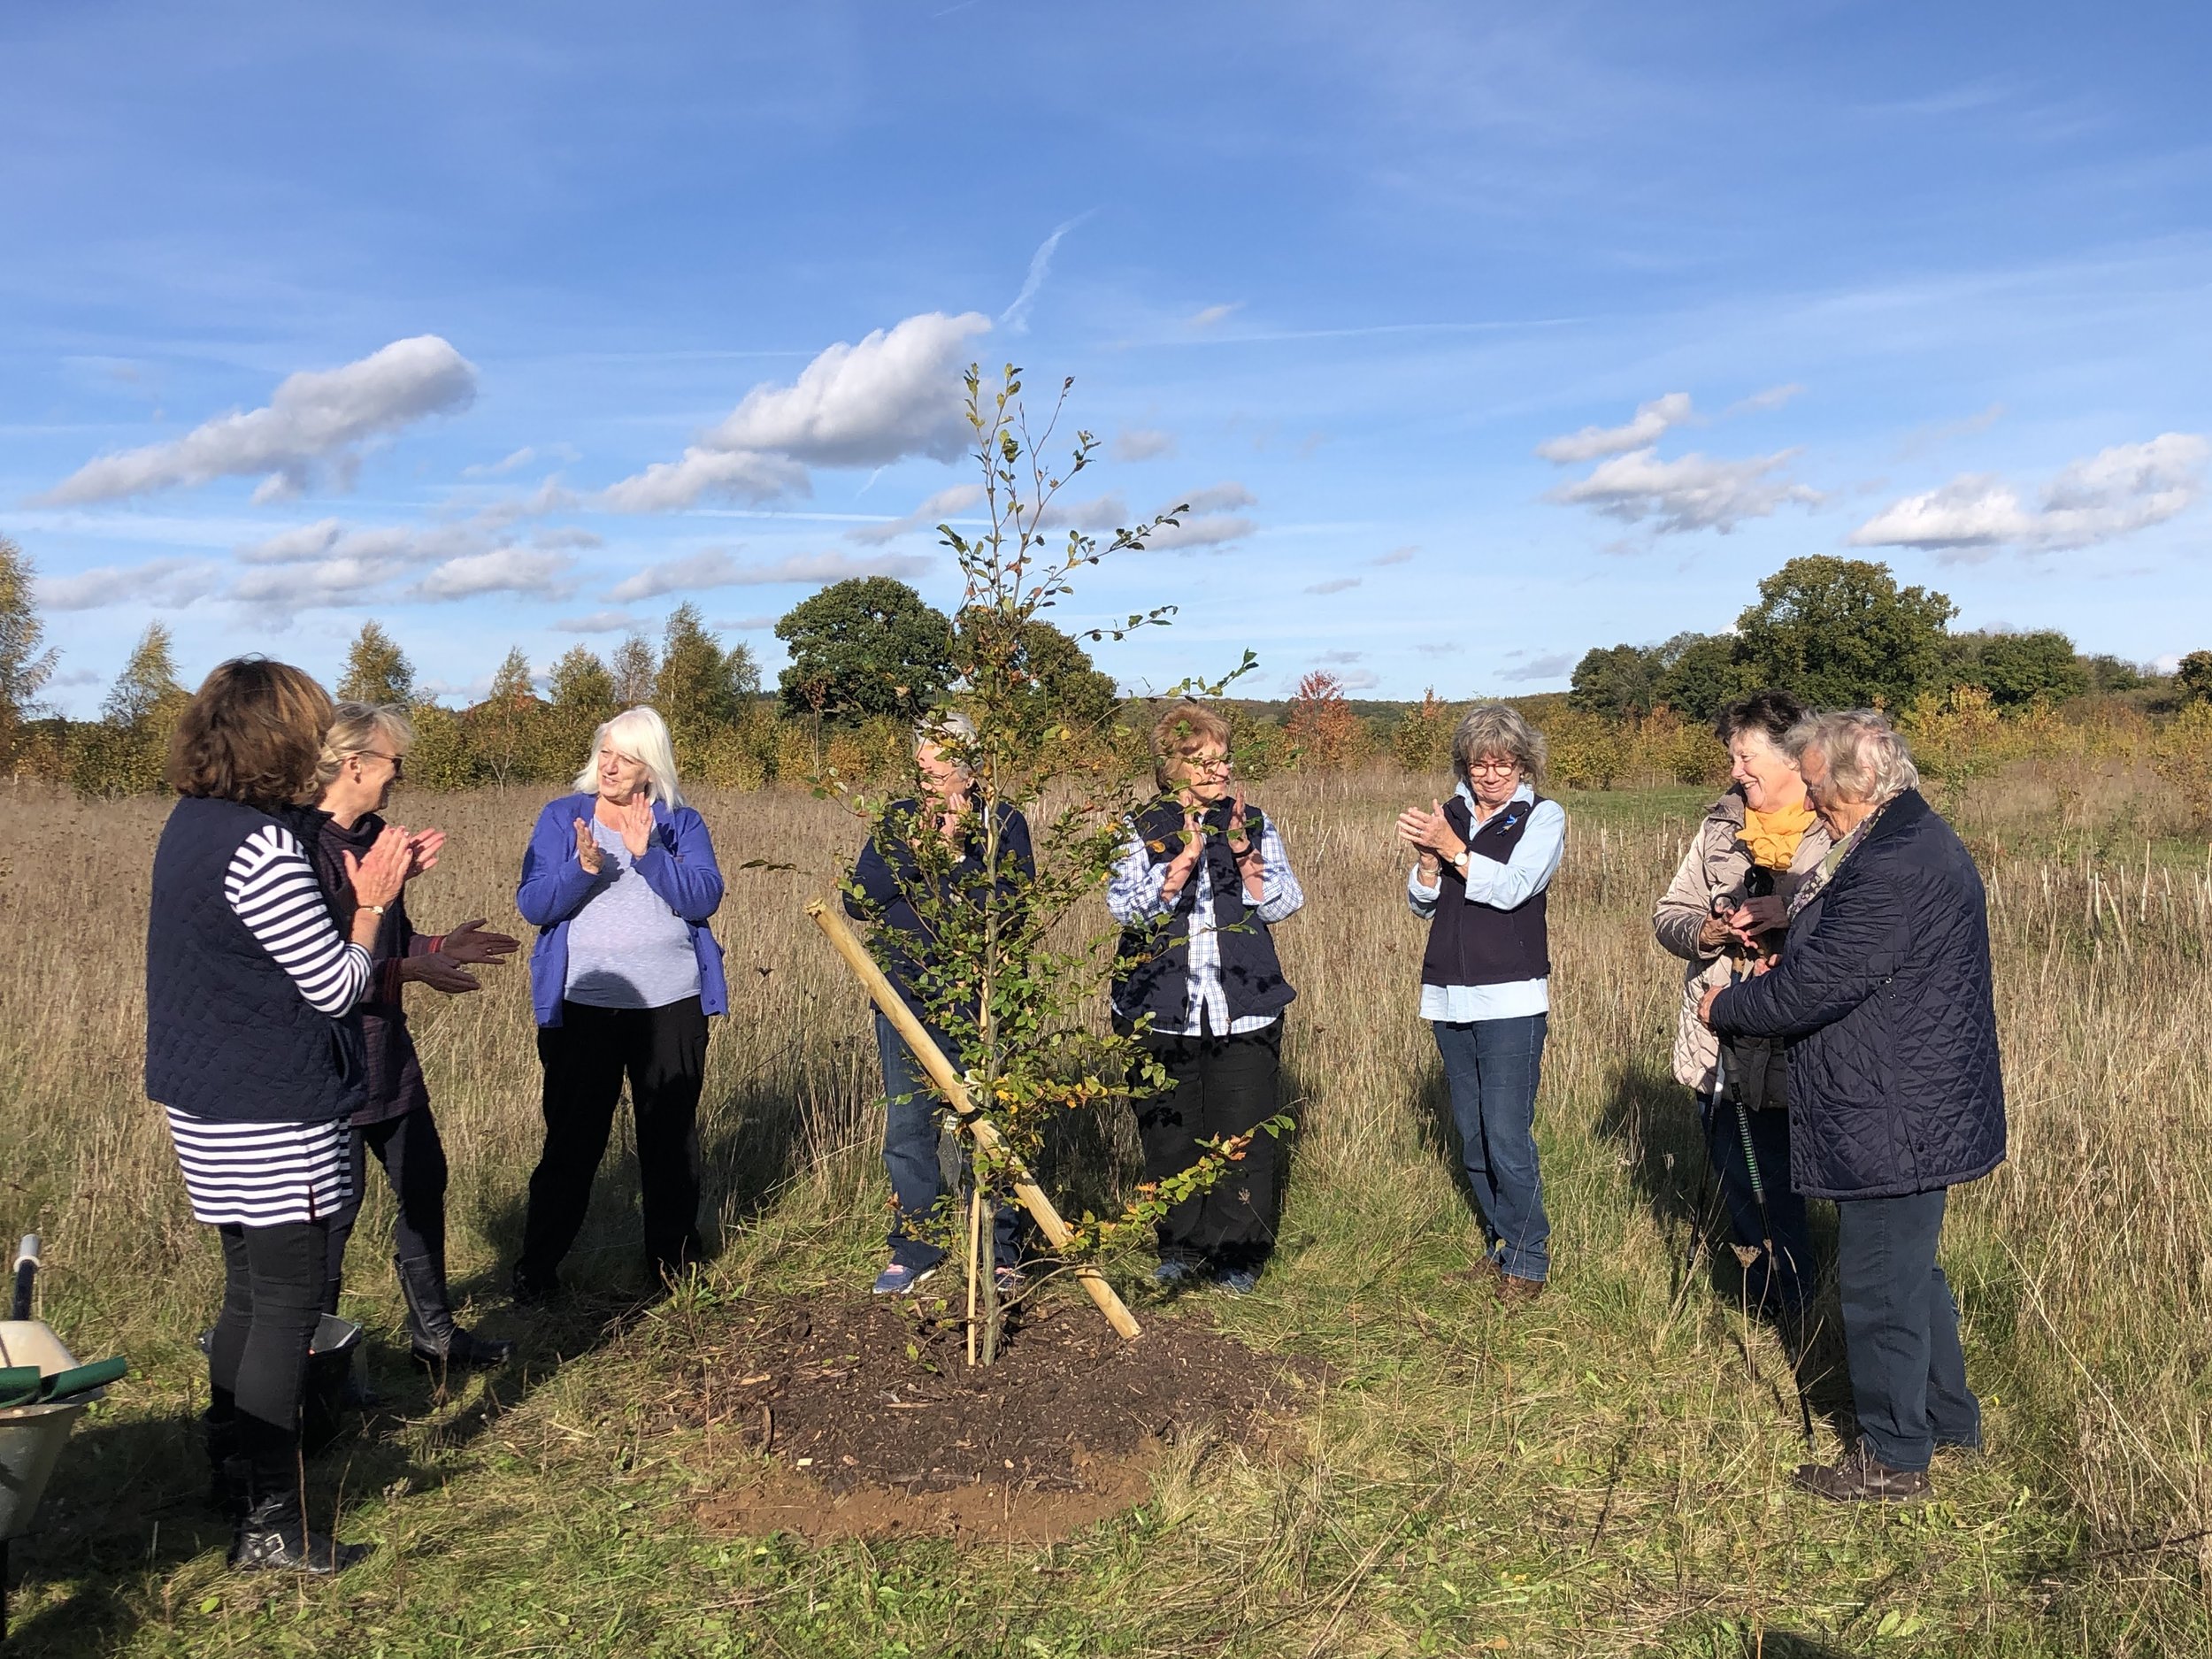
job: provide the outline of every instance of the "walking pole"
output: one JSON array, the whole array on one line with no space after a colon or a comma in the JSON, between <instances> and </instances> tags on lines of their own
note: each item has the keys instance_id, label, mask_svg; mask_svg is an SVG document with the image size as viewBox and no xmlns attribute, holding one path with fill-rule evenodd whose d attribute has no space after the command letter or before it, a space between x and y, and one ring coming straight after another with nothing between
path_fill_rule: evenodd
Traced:
<instances>
[{"instance_id":1,"label":"walking pole","mask_svg":"<svg viewBox=\"0 0 2212 1659\"><path fill-rule=\"evenodd\" d=\"M1015 1194L1053 1247L1064 1247L1072 1235L1070 1228L1025 1168L1010 1154L995 1125L976 1108L959 1074L892 986L844 918L817 898L805 910L859 979L879 1010L895 1027L979 1146L1005 1158L1013 1172ZM1076 1279L1116 1332L1126 1340L1135 1340L1141 1328L1108 1281L1094 1266L1080 1263L1072 1268Z\"/></svg>"}]
</instances>

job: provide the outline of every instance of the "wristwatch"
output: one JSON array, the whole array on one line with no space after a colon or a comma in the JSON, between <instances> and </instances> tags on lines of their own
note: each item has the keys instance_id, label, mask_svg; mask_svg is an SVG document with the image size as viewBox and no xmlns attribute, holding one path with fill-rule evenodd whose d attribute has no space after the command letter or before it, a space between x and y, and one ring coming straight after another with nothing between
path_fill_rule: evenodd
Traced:
<instances>
[{"instance_id":1,"label":"wristwatch","mask_svg":"<svg viewBox=\"0 0 2212 1659\"><path fill-rule=\"evenodd\" d=\"M1463 878L1467 872L1471 850L1463 847L1463 850L1450 860L1451 864Z\"/></svg>"}]
</instances>

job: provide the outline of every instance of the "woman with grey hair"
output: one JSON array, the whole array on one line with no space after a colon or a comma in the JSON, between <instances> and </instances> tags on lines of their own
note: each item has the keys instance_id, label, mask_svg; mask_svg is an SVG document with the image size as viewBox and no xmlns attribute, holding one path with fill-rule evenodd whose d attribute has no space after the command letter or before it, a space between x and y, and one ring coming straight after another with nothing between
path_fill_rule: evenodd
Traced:
<instances>
[{"instance_id":1,"label":"woman with grey hair","mask_svg":"<svg viewBox=\"0 0 2212 1659\"><path fill-rule=\"evenodd\" d=\"M1983 885L1967 848L1920 795L1907 745L1879 714L1859 711L1817 716L1793 726L1784 742L1834 844L1821 864L1824 881L1803 885L1789 903L1788 930L1779 957L1766 972L1705 992L1700 1014L1723 1038L1763 1037L1787 1041L1795 1190L1838 1203L1838 1281L1859 1441L1837 1464L1800 1466L1794 1483L1831 1501L1895 1500L1924 1495L1934 1452L1980 1445L1980 1407L1967 1384L1955 1302L1936 1257L1948 1188L1988 1174L2006 1156L2006 1124Z\"/></svg>"},{"instance_id":2,"label":"woman with grey hair","mask_svg":"<svg viewBox=\"0 0 2212 1659\"><path fill-rule=\"evenodd\" d=\"M651 1281L667 1281L699 1256L700 1175L696 1122L710 1017L727 1012L721 949L706 925L723 897L723 880L703 818L682 799L667 726L652 708L630 709L600 726L572 793L542 810L525 856L516 903L525 919L540 929L530 965L547 1138L531 1181L522 1251L511 1283L518 1302L541 1302L558 1291L557 1268L578 1236L626 1074L635 1121L645 1250Z\"/></svg>"},{"instance_id":3,"label":"woman with grey hair","mask_svg":"<svg viewBox=\"0 0 2212 1659\"><path fill-rule=\"evenodd\" d=\"M1431 1023L1443 1062L1467 1177L1486 1227L1486 1255L1474 1271L1509 1305L1528 1302L1541 1293L1549 1271L1548 1231L1532 1125L1548 1012L1547 889L1564 852L1564 809L1535 793L1548 757L1544 740L1516 710L1494 703L1472 710L1454 733L1452 756L1457 786L1450 801L1401 813L1397 833L1417 855L1407 885L1410 909L1431 926L1422 967L1421 1017Z\"/></svg>"},{"instance_id":4,"label":"woman with grey hair","mask_svg":"<svg viewBox=\"0 0 2212 1659\"><path fill-rule=\"evenodd\" d=\"M966 716L949 710L933 712L915 727L916 795L889 804L845 886L848 913L874 925L877 956L894 988L949 1059L960 1067L961 1047L946 1025L973 1022L976 1004L964 987L952 995L941 985L929 901L939 895L965 897L975 903L1015 907L1035 872L1029 826L1020 810L1002 803L997 808L998 869L987 872L985 828L973 807L969 758L977 733ZM872 1284L876 1294L909 1294L935 1271L946 1253L925 1231L949 1192L940 1153L941 1102L932 1093L909 1046L879 1010L873 1025L887 1104L883 1156L895 1200L887 1244L890 1257ZM1016 1291L1020 1254L1020 1212L1008 1207L995 1217L995 1257L1003 1293ZM924 861L916 844L933 841L945 856Z\"/></svg>"},{"instance_id":5,"label":"woman with grey hair","mask_svg":"<svg viewBox=\"0 0 2212 1659\"><path fill-rule=\"evenodd\" d=\"M365 1056L365 1100L351 1115L349 1147L352 1194L330 1220L326 1307L336 1313L345 1252L364 1199L366 1160L373 1154L384 1170L395 1195L394 1262L406 1305L411 1352L417 1363L438 1373L495 1367L511 1356L513 1343L473 1333L455 1321L448 1289L445 1215L448 1164L403 1007L403 987L411 983L449 995L480 988L470 967L499 964L518 948L516 939L487 929L484 918L466 921L442 935L416 932L404 893L383 909L371 954L372 987L359 1007ZM349 856L357 863L387 827L381 814L401 777L415 734L403 710L396 707L340 703L323 743L317 804L293 813L294 828L319 880L335 925L350 930L357 905L346 870ZM434 866L445 838L437 829L408 832L411 877Z\"/></svg>"}]
</instances>

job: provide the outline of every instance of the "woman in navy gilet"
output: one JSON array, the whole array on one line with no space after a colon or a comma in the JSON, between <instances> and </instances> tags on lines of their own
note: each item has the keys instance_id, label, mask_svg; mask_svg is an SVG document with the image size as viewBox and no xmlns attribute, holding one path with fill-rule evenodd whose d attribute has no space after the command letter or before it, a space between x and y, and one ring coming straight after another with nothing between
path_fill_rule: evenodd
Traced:
<instances>
[{"instance_id":1,"label":"woman in navy gilet","mask_svg":"<svg viewBox=\"0 0 2212 1659\"><path fill-rule=\"evenodd\" d=\"M1135 1030L1169 1077L1168 1091L1139 1103L1137 1121L1148 1182L1182 1173L1202 1159L1201 1141L1246 1135L1277 1113L1283 1011L1296 995L1284 978L1269 929L1297 911L1304 899L1275 825L1232 790L1228 726L1199 704L1173 705L1155 727L1156 775L1164 797L1139 815L1109 886L1108 908L1125 929L1111 1001L1119 1028ZM1158 1226L1160 1260L1155 1280L1166 1286L1194 1278L1237 1294L1253 1290L1274 1240L1279 1158L1274 1137L1253 1133L1240 1160L1210 1190L1172 1205Z\"/></svg>"},{"instance_id":2,"label":"woman in navy gilet","mask_svg":"<svg viewBox=\"0 0 2212 1659\"><path fill-rule=\"evenodd\" d=\"M330 1224L350 1201L347 1118L362 1103L364 1075L358 1005L372 986L371 949L410 872L413 853L404 831L389 827L342 864L353 905L349 928L339 932L286 811L315 786L332 701L311 677L286 664L244 657L218 666L183 712L171 748L166 779L179 795L155 852L148 927L146 1092L165 1109L196 1219L218 1230L226 1272L223 1308L210 1340L211 1402L205 1420L219 1495L235 1519L233 1567L334 1572L368 1553L308 1530L299 1472L299 1422L306 1360L323 1308Z\"/></svg>"},{"instance_id":3,"label":"woman in navy gilet","mask_svg":"<svg viewBox=\"0 0 2212 1659\"><path fill-rule=\"evenodd\" d=\"M1548 1010L1548 886L1564 850L1564 810L1534 793L1547 757L1543 737L1510 707L1492 704L1471 711L1455 729L1452 753L1458 786L1450 802L1402 812L1398 833L1417 855L1407 888L1413 914L1431 922L1422 972L1421 1017L1432 1023L1445 1069L1468 1181L1485 1225L1486 1252L1473 1271L1509 1304L1531 1301L1541 1292L1549 1271L1548 1234L1532 1123Z\"/></svg>"}]
</instances>

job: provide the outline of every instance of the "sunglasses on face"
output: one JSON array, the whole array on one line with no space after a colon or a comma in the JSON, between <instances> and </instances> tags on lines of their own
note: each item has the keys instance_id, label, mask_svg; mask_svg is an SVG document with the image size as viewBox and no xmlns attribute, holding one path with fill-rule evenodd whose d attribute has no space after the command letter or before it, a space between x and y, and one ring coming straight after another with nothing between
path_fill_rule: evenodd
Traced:
<instances>
[{"instance_id":1,"label":"sunglasses on face","mask_svg":"<svg viewBox=\"0 0 2212 1659\"><path fill-rule=\"evenodd\" d=\"M377 751L360 751L357 757L385 760L392 765L394 780L397 780L403 777L404 757L401 756L386 754Z\"/></svg>"}]
</instances>

